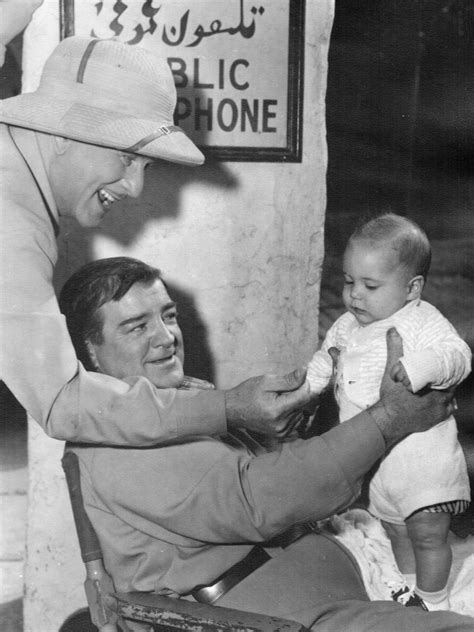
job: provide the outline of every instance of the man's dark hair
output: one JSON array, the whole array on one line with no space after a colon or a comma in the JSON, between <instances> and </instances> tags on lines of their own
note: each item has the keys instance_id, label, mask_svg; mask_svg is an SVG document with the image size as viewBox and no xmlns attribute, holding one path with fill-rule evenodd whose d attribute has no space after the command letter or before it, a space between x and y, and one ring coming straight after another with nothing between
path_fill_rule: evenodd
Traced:
<instances>
[{"instance_id":1,"label":"man's dark hair","mask_svg":"<svg viewBox=\"0 0 474 632\"><path fill-rule=\"evenodd\" d=\"M150 285L157 279L161 280L161 274L159 270L139 260L127 257L112 257L91 262L83 266L71 276L62 288L59 299L60 310L64 314L69 332L78 358L84 365L87 370L95 370L90 358L86 344L88 340L99 345L103 341L102 334L103 323L98 311L101 306L108 302L120 300L135 283Z\"/></svg>"}]
</instances>

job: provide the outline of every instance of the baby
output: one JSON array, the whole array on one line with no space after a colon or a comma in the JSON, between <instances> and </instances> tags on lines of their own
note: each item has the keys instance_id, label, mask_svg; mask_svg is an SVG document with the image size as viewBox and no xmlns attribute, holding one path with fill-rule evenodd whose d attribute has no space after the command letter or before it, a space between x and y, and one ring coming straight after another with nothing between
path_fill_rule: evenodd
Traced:
<instances>
[{"instance_id":1,"label":"baby","mask_svg":"<svg viewBox=\"0 0 474 632\"><path fill-rule=\"evenodd\" d=\"M431 259L431 249L426 235L415 223L404 217L389 213L368 221L351 235L344 254L343 265L344 282L343 301L347 310L330 328L321 348L313 357L308 368L308 379L312 392L319 393L327 386L332 376L333 363L328 351L333 346L340 351L337 367L335 392L339 407L340 421L344 422L377 401L386 359L385 332L394 326L403 338L403 355L392 370L391 377L415 392L426 386L442 389L459 384L470 372L471 350L436 308L421 299ZM381 462L369 484L369 511L381 520L391 541L395 559L408 584L393 592L393 599L407 605L416 605L429 610L449 609L447 585L453 555L447 540L452 515L466 510L470 500L470 487L464 455L457 439L456 421L451 417L427 432L412 434L395 446Z\"/></svg>"}]
</instances>

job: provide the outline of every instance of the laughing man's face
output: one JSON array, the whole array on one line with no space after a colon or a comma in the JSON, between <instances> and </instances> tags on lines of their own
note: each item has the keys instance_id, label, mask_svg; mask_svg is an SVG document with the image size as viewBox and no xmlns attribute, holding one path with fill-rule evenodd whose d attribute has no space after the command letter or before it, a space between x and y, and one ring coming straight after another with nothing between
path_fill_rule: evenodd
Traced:
<instances>
[{"instance_id":1,"label":"laughing man's face","mask_svg":"<svg viewBox=\"0 0 474 632\"><path fill-rule=\"evenodd\" d=\"M57 150L50 166L49 175L52 191L60 216L73 216L82 227L95 227L100 223L115 202L129 197L136 198L141 194L144 182L144 170L152 161L151 159L122 151L88 144L62 138L55 137Z\"/></svg>"}]
</instances>

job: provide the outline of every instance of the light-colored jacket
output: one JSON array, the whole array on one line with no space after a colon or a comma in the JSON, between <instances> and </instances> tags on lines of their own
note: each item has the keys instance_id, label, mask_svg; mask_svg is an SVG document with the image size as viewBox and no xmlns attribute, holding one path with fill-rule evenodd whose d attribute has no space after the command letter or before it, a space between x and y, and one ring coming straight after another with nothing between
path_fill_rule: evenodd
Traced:
<instances>
[{"instance_id":1,"label":"light-colored jacket","mask_svg":"<svg viewBox=\"0 0 474 632\"><path fill-rule=\"evenodd\" d=\"M89 446L69 446L79 456L82 489L86 510L100 540L106 566L118 590L154 591L166 594L186 594L199 584L208 584L245 557L255 543L267 541L297 523L325 518L340 510L357 497L362 477L370 465L385 452L385 444L380 431L367 413L350 423L341 425L320 437L283 443L278 450L254 456L243 448L235 449L208 437L199 437L171 445L139 450ZM294 585L295 599L299 589Z\"/></svg>"}]
</instances>

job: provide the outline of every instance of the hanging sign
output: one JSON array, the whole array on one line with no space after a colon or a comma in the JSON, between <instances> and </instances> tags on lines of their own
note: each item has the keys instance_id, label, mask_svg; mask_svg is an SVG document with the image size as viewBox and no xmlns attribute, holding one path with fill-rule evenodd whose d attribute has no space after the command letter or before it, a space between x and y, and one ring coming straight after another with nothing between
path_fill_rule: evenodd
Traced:
<instances>
[{"instance_id":1,"label":"hanging sign","mask_svg":"<svg viewBox=\"0 0 474 632\"><path fill-rule=\"evenodd\" d=\"M61 0L62 35L66 36L74 34L107 38L114 37L131 45L144 46L165 56L174 76L178 97L175 120L208 157L225 160L280 161L301 162L304 19L304 0L79 0Z\"/></svg>"}]
</instances>

